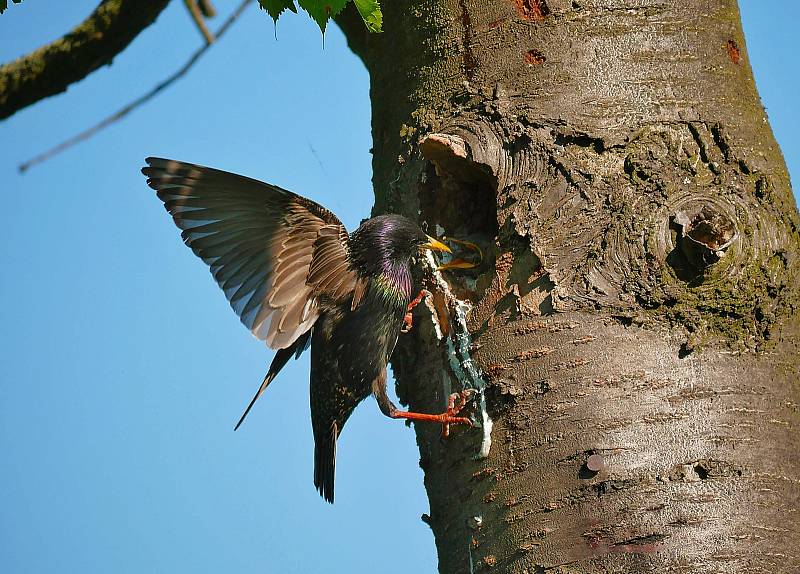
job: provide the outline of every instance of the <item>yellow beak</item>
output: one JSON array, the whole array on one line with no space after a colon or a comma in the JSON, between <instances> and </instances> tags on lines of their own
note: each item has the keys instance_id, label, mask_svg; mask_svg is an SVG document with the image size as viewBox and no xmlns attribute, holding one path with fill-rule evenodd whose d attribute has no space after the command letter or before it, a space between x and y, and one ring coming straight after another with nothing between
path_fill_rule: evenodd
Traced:
<instances>
[{"instance_id":1,"label":"yellow beak","mask_svg":"<svg viewBox=\"0 0 800 574\"><path fill-rule=\"evenodd\" d=\"M434 238L427 235L428 243L422 245L422 247L427 249L449 253L452 253L451 249L446 245Z\"/></svg>"}]
</instances>

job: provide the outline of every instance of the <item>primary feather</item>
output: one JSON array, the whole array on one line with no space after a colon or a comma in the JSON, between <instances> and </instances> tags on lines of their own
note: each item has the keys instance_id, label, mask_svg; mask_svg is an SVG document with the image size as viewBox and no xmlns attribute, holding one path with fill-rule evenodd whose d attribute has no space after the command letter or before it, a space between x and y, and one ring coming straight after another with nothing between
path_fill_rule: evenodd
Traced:
<instances>
[{"instance_id":1,"label":"primary feather","mask_svg":"<svg viewBox=\"0 0 800 574\"><path fill-rule=\"evenodd\" d=\"M347 231L335 215L320 205L276 186L234 174L191 164L158 158L147 158L148 165L142 171L181 231L184 242L210 266L212 274L242 322L257 337L274 349L286 348L311 327L319 315L319 297L340 299L353 292L357 276L348 266ZM325 262L330 274L310 273Z\"/></svg>"}]
</instances>

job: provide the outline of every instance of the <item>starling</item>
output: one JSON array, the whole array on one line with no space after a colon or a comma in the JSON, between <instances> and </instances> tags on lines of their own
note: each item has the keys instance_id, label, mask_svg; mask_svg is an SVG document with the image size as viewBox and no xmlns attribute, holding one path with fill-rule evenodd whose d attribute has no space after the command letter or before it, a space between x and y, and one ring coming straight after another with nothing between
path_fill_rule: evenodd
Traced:
<instances>
[{"instance_id":1,"label":"starling","mask_svg":"<svg viewBox=\"0 0 800 574\"><path fill-rule=\"evenodd\" d=\"M178 227L185 243L206 263L242 323L276 353L262 383L236 426L237 430L256 401L292 356L298 357L311 346L310 402L314 441L314 484L324 500L333 503L336 441L353 409L370 394L374 395L382 412L392 418L471 424L468 418L456 416L465 403L465 397L451 397L445 413L433 415L400 411L386 395L386 367L401 329L407 328L412 292L411 259L423 249L449 252L449 247L424 233L415 222L398 215L382 215L366 220L350 235L335 214L312 201L282 188L235 174L188 163L151 157L142 171Z\"/></svg>"}]
</instances>

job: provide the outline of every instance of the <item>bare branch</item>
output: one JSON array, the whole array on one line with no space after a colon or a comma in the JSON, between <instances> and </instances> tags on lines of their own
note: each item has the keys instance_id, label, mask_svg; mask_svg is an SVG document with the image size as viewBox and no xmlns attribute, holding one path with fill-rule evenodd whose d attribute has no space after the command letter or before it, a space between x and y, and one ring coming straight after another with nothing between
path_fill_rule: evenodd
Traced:
<instances>
[{"instance_id":1,"label":"bare branch","mask_svg":"<svg viewBox=\"0 0 800 574\"><path fill-rule=\"evenodd\" d=\"M216 15L216 10L210 0L198 0L197 3L204 17L208 19L214 18Z\"/></svg>"},{"instance_id":2,"label":"bare branch","mask_svg":"<svg viewBox=\"0 0 800 574\"><path fill-rule=\"evenodd\" d=\"M201 8L195 0L184 0L184 3L198 29L204 38L207 44L213 43L215 39L213 34L209 30L205 23Z\"/></svg>"},{"instance_id":3,"label":"bare branch","mask_svg":"<svg viewBox=\"0 0 800 574\"><path fill-rule=\"evenodd\" d=\"M81 142L88 139L98 132L121 119L134 110L147 102L186 74L191 68L212 45L207 43L192 54L188 61L178 70L142 96L134 100L119 110L88 129L74 136L41 154L19 165L18 170L23 173L32 166L42 162ZM221 38L249 4L251 0L243 0L238 7L219 28L216 33L216 39Z\"/></svg>"},{"instance_id":4,"label":"bare branch","mask_svg":"<svg viewBox=\"0 0 800 574\"><path fill-rule=\"evenodd\" d=\"M0 119L6 118L23 108L45 98L65 91L69 85L82 79L95 70L110 63L141 31L151 24L166 6L170 0L103 0L88 18L63 37L24 56L0 67Z\"/></svg>"}]
</instances>

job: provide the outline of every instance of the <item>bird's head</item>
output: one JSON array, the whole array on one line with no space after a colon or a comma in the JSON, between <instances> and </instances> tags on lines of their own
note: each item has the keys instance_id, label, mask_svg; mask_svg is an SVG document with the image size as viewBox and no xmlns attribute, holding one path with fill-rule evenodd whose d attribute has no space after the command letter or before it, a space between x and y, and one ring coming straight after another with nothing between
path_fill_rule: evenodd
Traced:
<instances>
[{"instance_id":1,"label":"bird's head","mask_svg":"<svg viewBox=\"0 0 800 574\"><path fill-rule=\"evenodd\" d=\"M372 263L383 266L387 264L408 264L412 257L427 249L450 253L451 251L446 245L436 239L425 234L416 223L405 217L397 215L382 215L367 220L355 231L351 242L354 258L370 268Z\"/></svg>"}]
</instances>

